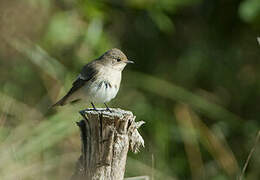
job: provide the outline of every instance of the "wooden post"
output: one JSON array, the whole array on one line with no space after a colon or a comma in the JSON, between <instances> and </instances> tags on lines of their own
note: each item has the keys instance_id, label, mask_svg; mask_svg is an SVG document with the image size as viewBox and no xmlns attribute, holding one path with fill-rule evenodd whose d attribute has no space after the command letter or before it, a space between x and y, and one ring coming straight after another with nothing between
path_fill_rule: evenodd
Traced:
<instances>
[{"instance_id":1,"label":"wooden post","mask_svg":"<svg viewBox=\"0 0 260 180\"><path fill-rule=\"evenodd\" d=\"M111 109L112 113L100 108L97 112L91 109L86 112L87 119L84 119L77 123L81 131L82 153L77 163L76 169L73 176L72 176L71 180L123 180L124 176L127 153L129 149L135 153L138 152L140 147L144 146L144 142L143 139L137 130L144 123L143 121L135 122L135 117L132 112L119 109Z\"/></svg>"}]
</instances>

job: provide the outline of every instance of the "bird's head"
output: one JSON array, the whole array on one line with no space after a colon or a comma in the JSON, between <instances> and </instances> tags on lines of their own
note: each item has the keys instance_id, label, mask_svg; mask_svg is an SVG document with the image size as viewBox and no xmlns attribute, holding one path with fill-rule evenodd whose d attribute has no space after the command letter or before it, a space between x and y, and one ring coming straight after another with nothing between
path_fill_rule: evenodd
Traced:
<instances>
[{"instance_id":1,"label":"bird's head","mask_svg":"<svg viewBox=\"0 0 260 180\"><path fill-rule=\"evenodd\" d=\"M109 50L102 55L99 59L107 66L111 66L112 68L117 70L122 71L127 64L130 63L134 63L133 61L129 61L124 53L120 50L116 48L112 48L114 49Z\"/></svg>"}]
</instances>

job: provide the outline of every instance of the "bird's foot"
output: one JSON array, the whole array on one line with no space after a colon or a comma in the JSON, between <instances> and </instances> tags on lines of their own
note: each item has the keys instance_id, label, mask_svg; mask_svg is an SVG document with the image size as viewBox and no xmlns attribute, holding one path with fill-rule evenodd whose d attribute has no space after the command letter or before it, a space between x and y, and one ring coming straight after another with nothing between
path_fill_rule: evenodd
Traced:
<instances>
[{"instance_id":1,"label":"bird's foot","mask_svg":"<svg viewBox=\"0 0 260 180\"><path fill-rule=\"evenodd\" d=\"M95 106L93 102L91 102L91 104L94 110L97 111L98 111Z\"/></svg>"},{"instance_id":2,"label":"bird's foot","mask_svg":"<svg viewBox=\"0 0 260 180\"><path fill-rule=\"evenodd\" d=\"M111 114L112 112L113 111L108 108L106 108L106 111L109 111Z\"/></svg>"},{"instance_id":3,"label":"bird's foot","mask_svg":"<svg viewBox=\"0 0 260 180\"><path fill-rule=\"evenodd\" d=\"M110 108L106 105L108 104L104 103L106 107L106 111L110 111L108 112L112 113L112 109L111 111Z\"/></svg>"},{"instance_id":4,"label":"bird's foot","mask_svg":"<svg viewBox=\"0 0 260 180\"><path fill-rule=\"evenodd\" d=\"M93 110L97 112L99 112L99 110L95 108L89 108L79 111L80 115L84 118L86 119L86 112L93 111Z\"/></svg>"}]
</instances>

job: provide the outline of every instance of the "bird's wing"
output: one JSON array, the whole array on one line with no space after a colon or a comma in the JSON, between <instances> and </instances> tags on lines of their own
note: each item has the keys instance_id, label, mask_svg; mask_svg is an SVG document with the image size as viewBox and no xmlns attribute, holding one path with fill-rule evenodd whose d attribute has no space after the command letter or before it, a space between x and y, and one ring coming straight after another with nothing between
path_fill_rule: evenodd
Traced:
<instances>
[{"instance_id":1,"label":"bird's wing","mask_svg":"<svg viewBox=\"0 0 260 180\"><path fill-rule=\"evenodd\" d=\"M98 72L97 68L92 64L94 63L90 63L86 65L82 68L82 70L77 79L73 82L72 87L69 91L63 98L53 105L53 106L62 105L66 104L66 101L68 98L69 97L78 90L85 85L85 83L89 81L89 80L93 81L94 80L96 75Z\"/></svg>"},{"instance_id":2,"label":"bird's wing","mask_svg":"<svg viewBox=\"0 0 260 180\"><path fill-rule=\"evenodd\" d=\"M82 70L78 77L73 83L73 87L72 87L74 90L75 91L82 87L83 86L84 86L87 81L92 80L92 81L94 80L96 75L98 71L96 67L96 66L93 65L93 63L88 63L90 64L85 65Z\"/></svg>"}]
</instances>

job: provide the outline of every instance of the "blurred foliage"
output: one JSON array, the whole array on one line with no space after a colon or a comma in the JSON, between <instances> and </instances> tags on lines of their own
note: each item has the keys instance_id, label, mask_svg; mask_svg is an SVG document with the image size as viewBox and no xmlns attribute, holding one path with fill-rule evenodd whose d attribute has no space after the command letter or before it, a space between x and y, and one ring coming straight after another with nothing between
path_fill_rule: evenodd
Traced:
<instances>
[{"instance_id":1,"label":"blurred foliage","mask_svg":"<svg viewBox=\"0 0 260 180\"><path fill-rule=\"evenodd\" d=\"M137 116L137 120L147 121L141 130L147 146L137 155L129 154L126 170L126 177L147 175L154 179L211 179L219 180L234 179L238 176L252 146L260 124L260 111L259 107L260 95L260 48L256 39L260 29L260 0L218 0L214 1L200 0L52 0L1 0L0 5L0 151L0 179L63 179L71 176L80 152L79 133L75 124L80 118L77 111L89 105L82 104L49 110L49 106L65 93L70 87L81 67L107 50L114 47L122 49L135 64L127 67L123 73L122 86L116 99L111 102L110 106L131 110ZM245 175L247 180L257 180L260 176L260 150L259 142Z\"/></svg>"}]
</instances>

